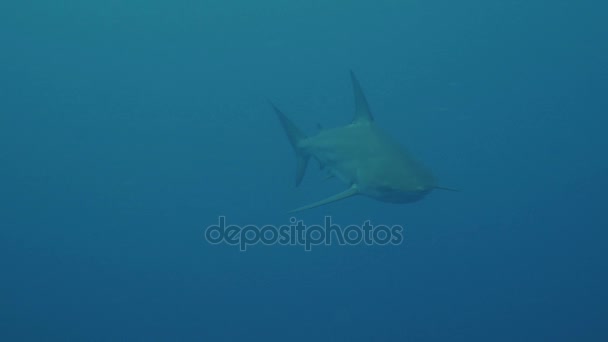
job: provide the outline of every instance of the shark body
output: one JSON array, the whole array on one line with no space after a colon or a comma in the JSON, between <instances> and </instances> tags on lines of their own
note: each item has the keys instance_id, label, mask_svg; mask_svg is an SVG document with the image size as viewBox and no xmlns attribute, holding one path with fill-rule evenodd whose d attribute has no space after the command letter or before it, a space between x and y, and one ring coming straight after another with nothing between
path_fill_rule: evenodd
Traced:
<instances>
[{"instance_id":1,"label":"shark body","mask_svg":"<svg viewBox=\"0 0 608 342\"><path fill-rule=\"evenodd\" d=\"M409 154L406 150L375 124L371 111L361 87L352 70L351 77L355 99L355 115L351 123L345 126L321 131L315 135L308 137L299 130L289 118L273 105L275 111L296 153L297 159L296 186L300 184L310 158L317 160L321 167L328 170L330 176L338 178L349 186L346 190L323 200L290 211L295 212L316 207L357 195L364 195L383 202L406 203L420 200L437 187L432 172Z\"/></svg>"}]
</instances>

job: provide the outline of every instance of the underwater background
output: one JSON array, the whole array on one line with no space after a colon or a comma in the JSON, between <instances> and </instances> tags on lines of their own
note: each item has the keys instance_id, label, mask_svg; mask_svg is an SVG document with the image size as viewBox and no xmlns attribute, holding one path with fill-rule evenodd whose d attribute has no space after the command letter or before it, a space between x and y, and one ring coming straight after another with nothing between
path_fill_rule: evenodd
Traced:
<instances>
[{"instance_id":1,"label":"underwater background","mask_svg":"<svg viewBox=\"0 0 608 342\"><path fill-rule=\"evenodd\" d=\"M0 2L0 341L608 341L608 304L607 283L608 97L608 3L599 1L497 0L255 1L181 0L31 1ZM422 201L405 205L386 204L360 196L293 215L287 211L344 190L344 183L327 180L312 162L300 187L294 187L295 156L267 100L274 102L307 133L349 123L354 105L348 71L356 71L378 124L433 170L441 185L461 192L434 191ZM245 252L226 244L212 245L205 240L205 229L222 215L232 224L283 225L294 216L308 224L321 224L327 214L339 225L372 223L404 226L403 243L397 246L317 246L307 253L302 246L252 246Z\"/></svg>"}]
</instances>

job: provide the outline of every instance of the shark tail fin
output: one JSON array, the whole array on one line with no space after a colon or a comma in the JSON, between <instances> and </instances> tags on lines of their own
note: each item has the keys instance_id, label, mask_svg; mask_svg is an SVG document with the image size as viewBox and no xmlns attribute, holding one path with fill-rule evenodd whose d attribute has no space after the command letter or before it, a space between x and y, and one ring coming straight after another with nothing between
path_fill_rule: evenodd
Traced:
<instances>
[{"instance_id":1,"label":"shark tail fin","mask_svg":"<svg viewBox=\"0 0 608 342\"><path fill-rule=\"evenodd\" d=\"M297 158L296 181L296 186L298 186L301 182L305 173L309 159L309 155L306 154L299 146L299 142L306 138L306 135L286 116L277 108L274 104L270 103L278 117L281 124L285 131L289 141L294 149Z\"/></svg>"}]
</instances>

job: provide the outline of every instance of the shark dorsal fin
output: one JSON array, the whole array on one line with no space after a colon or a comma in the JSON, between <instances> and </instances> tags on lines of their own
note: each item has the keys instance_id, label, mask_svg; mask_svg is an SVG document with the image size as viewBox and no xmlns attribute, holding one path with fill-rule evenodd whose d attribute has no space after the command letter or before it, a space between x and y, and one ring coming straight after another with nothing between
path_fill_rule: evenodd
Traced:
<instances>
[{"instance_id":1,"label":"shark dorsal fin","mask_svg":"<svg viewBox=\"0 0 608 342\"><path fill-rule=\"evenodd\" d=\"M373 122L373 117L369 108L367 101L360 85L353 71L350 71L353 88L355 100L355 113L353 123L369 123Z\"/></svg>"}]
</instances>

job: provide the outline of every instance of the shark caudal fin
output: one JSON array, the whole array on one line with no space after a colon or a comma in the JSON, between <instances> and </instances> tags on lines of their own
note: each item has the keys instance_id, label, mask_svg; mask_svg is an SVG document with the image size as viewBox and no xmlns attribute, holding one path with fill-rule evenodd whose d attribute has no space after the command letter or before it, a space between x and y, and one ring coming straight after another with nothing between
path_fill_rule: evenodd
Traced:
<instances>
[{"instance_id":1,"label":"shark caudal fin","mask_svg":"<svg viewBox=\"0 0 608 342\"><path fill-rule=\"evenodd\" d=\"M281 124L285 131L289 141L294 149L297 158L296 181L296 186L298 186L301 182L305 173L309 158L299 146L300 141L306 138L305 134L296 127L294 123L278 109L274 104L270 103L278 117Z\"/></svg>"},{"instance_id":2,"label":"shark caudal fin","mask_svg":"<svg viewBox=\"0 0 608 342\"><path fill-rule=\"evenodd\" d=\"M353 119L353 123L369 123L373 122L373 117L363 91L352 69L350 72L353 89L355 101L355 114Z\"/></svg>"}]
</instances>

